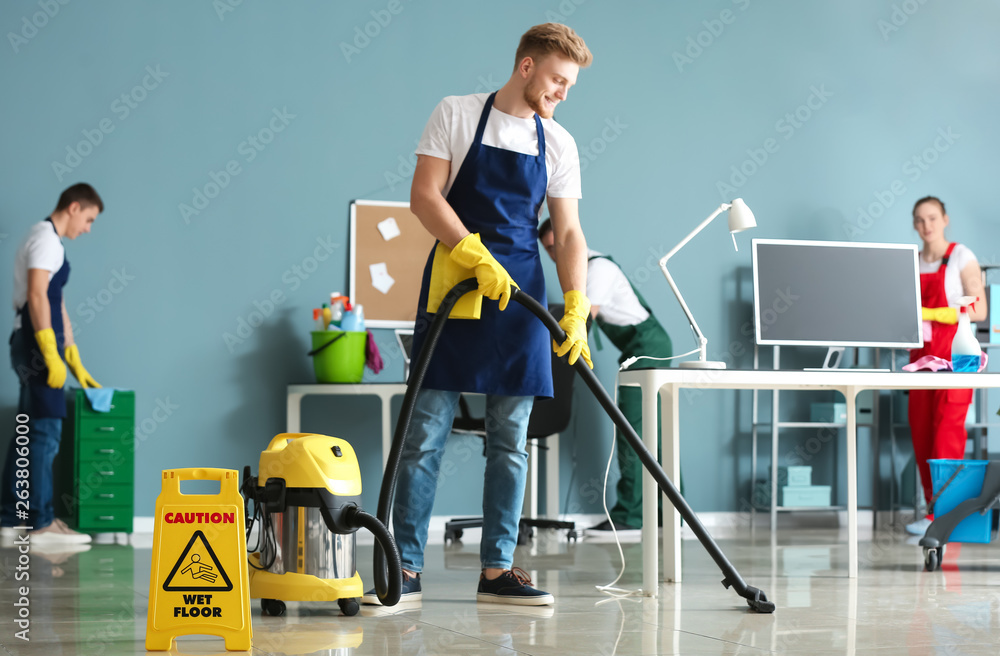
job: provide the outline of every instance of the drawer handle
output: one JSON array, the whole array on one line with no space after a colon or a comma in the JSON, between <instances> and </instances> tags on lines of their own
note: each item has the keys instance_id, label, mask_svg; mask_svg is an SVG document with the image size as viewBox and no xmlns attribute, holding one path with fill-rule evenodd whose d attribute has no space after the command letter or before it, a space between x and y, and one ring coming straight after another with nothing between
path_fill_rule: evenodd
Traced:
<instances>
[{"instance_id":1,"label":"drawer handle","mask_svg":"<svg viewBox=\"0 0 1000 656\"><path fill-rule=\"evenodd\" d=\"M112 493L103 493L98 495L99 498L106 499L112 499L116 496Z\"/></svg>"},{"instance_id":2,"label":"drawer handle","mask_svg":"<svg viewBox=\"0 0 1000 656\"><path fill-rule=\"evenodd\" d=\"M97 428L98 431L107 432L112 432L116 431L114 426L102 426Z\"/></svg>"},{"instance_id":3,"label":"drawer handle","mask_svg":"<svg viewBox=\"0 0 1000 656\"><path fill-rule=\"evenodd\" d=\"M98 449L97 452L103 454L113 454L115 453L115 449Z\"/></svg>"},{"instance_id":4,"label":"drawer handle","mask_svg":"<svg viewBox=\"0 0 1000 656\"><path fill-rule=\"evenodd\" d=\"M99 474L103 476L112 476L114 475L114 471L99 471Z\"/></svg>"},{"instance_id":5,"label":"drawer handle","mask_svg":"<svg viewBox=\"0 0 1000 656\"><path fill-rule=\"evenodd\" d=\"M113 521L115 518L115 516L98 516L97 520L104 521Z\"/></svg>"}]
</instances>

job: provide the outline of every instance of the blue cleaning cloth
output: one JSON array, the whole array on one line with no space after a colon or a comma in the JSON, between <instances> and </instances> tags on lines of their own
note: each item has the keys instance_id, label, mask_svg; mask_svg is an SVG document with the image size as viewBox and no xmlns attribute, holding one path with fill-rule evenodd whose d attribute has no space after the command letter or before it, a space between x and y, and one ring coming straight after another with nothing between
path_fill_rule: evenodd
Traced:
<instances>
[{"instance_id":1,"label":"blue cleaning cloth","mask_svg":"<svg viewBox=\"0 0 1000 656\"><path fill-rule=\"evenodd\" d=\"M110 410L115 388L89 388L84 390L86 396L92 408L96 412L109 412Z\"/></svg>"}]
</instances>

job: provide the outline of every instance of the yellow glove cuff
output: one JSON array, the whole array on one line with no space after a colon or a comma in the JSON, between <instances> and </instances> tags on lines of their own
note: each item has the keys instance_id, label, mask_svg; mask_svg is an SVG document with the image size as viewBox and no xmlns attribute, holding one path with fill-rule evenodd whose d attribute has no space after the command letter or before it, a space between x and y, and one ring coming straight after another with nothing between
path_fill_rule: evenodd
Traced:
<instances>
[{"instance_id":1,"label":"yellow glove cuff","mask_svg":"<svg viewBox=\"0 0 1000 656\"><path fill-rule=\"evenodd\" d=\"M922 311L922 320L927 321L934 321L945 324L956 324L958 321L958 312L956 308L950 307L928 308L923 306Z\"/></svg>"},{"instance_id":2,"label":"yellow glove cuff","mask_svg":"<svg viewBox=\"0 0 1000 656\"><path fill-rule=\"evenodd\" d=\"M66 363L73 367L81 365L81 361L78 348L76 344L73 344L66 347L64 351L64 355Z\"/></svg>"},{"instance_id":3,"label":"yellow glove cuff","mask_svg":"<svg viewBox=\"0 0 1000 656\"><path fill-rule=\"evenodd\" d=\"M66 362L73 374L84 389L93 388L100 388L101 386L89 373L82 364L82 363L76 343L66 347L64 353Z\"/></svg>"},{"instance_id":4,"label":"yellow glove cuff","mask_svg":"<svg viewBox=\"0 0 1000 656\"><path fill-rule=\"evenodd\" d=\"M576 290L571 290L564 293L565 313L574 315L581 318L585 321L589 318L591 304L588 298L582 291Z\"/></svg>"},{"instance_id":5,"label":"yellow glove cuff","mask_svg":"<svg viewBox=\"0 0 1000 656\"><path fill-rule=\"evenodd\" d=\"M56 339L53 328L47 328L35 332L35 338L42 352L44 353L51 350L51 354L58 357L58 352Z\"/></svg>"},{"instance_id":6,"label":"yellow glove cuff","mask_svg":"<svg viewBox=\"0 0 1000 656\"><path fill-rule=\"evenodd\" d=\"M55 334L53 328L47 328L35 332L35 338L45 362L48 373L46 382L50 388L59 389L65 384L66 376L66 367L59 355Z\"/></svg>"},{"instance_id":7,"label":"yellow glove cuff","mask_svg":"<svg viewBox=\"0 0 1000 656\"><path fill-rule=\"evenodd\" d=\"M449 255L453 261L469 269L474 269L476 265L482 262L484 256L489 256L488 251L482 243L479 233L471 233L457 243Z\"/></svg>"}]
</instances>

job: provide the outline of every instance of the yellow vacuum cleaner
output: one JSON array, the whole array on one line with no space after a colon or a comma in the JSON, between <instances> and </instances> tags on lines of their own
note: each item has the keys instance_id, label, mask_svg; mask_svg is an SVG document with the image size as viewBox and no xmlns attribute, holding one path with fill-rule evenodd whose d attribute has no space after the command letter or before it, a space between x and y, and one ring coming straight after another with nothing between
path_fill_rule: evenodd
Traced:
<instances>
[{"instance_id":1,"label":"yellow vacuum cleaner","mask_svg":"<svg viewBox=\"0 0 1000 656\"><path fill-rule=\"evenodd\" d=\"M383 604L394 605L399 598L401 575L398 551L391 534L379 520L359 508L362 486L358 462L351 444L341 439L322 434L278 434L261 454L257 478L250 475L250 466L245 467L242 489L246 507L248 542L255 524L258 528L257 541L249 560L250 598L261 599L261 610L268 615L283 615L286 601L337 601L343 614L350 616L358 613L363 584L355 568L356 529L365 528L372 532L381 548L388 556L389 591Z\"/></svg>"}]
</instances>

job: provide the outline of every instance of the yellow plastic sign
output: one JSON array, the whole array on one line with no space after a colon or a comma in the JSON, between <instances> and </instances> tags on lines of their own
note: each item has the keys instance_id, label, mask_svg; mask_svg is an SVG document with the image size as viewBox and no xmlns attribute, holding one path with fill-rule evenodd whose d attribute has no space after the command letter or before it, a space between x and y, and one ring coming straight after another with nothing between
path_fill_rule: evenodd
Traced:
<instances>
[{"instance_id":1,"label":"yellow plastic sign","mask_svg":"<svg viewBox=\"0 0 1000 656\"><path fill-rule=\"evenodd\" d=\"M206 468L163 470L162 488L156 504L146 643L146 650L169 650L174 637L192 634L216 635L224 638L226 650L250 650L252 640L243 499L239 493L238 472L233 470ZM186 480L215 480L220 482L220 494L182 494L179 483Z\"/></svg>"}]
</instances>

